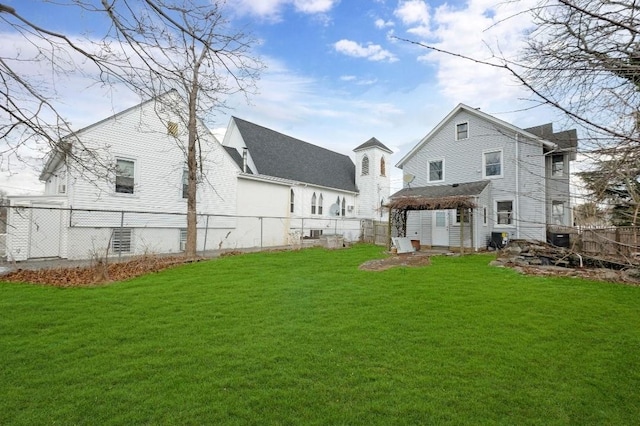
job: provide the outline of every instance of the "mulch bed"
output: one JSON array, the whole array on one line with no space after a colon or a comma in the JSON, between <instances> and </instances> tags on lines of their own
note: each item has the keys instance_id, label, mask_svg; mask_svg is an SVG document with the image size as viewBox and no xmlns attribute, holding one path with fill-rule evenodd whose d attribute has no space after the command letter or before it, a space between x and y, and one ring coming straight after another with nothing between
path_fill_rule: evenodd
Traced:
<instances>
[{"instance_id":1,"label":"mulch bed","mask_svg":"<svg viewBox=\"0 0 640 426\"><path fill-rule=\"evenodd\" d=\"M102 285L114 281L120 281L155 272L186 263L194 261L188 260L183 256L166 257L162 256L141 256L128 261L107 263L106 269L104 263L98 262L91 266L86 267L42 269L38 270L18 269L1 276L2 281L30 283L61 287L78 287Z\"/></svg>"},{"instance_id":2,"label":"mulch bed","mask_svg":"<svg viewBox=\"0 0 640 426\"><path fill-rule=\"evenodd\" d=\"M386 258L368 261L359 266L359 270L377 271L381 271L400 266L409 267L417 267L426 266L431 264L430 257L427 255L415 253L406 254L392 255Z\"/></svg>"}]
</instances>

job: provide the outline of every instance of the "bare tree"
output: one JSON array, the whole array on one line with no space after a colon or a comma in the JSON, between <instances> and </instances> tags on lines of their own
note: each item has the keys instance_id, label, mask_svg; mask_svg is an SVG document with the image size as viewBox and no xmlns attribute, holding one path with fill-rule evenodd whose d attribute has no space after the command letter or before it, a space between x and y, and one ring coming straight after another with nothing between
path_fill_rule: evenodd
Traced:
<instances>
[{"instance_id":1,"label":"bare tree","mask_svg":"<svg viewBox=\"0 0 640 426\"><path fill-rule=\"evenodd\" d=\"M202 169L203 161L201 143L204 139L202 133L207 131L197 120L225 107L225 98L236 93L251 94L255 89L255 84L263 67L262 63L251 54L252 39L242 31L230 31L228 23L223 14L219 3L215 2L203 4L193 0L144 0L144 10L130 8L127 0L102 0L102 6L109 16L113 25L108 41L119 43L117 62L121 68L127 70L126 84L136 91L148 97L153 97L168 90L176 90L186 102L186 111L181 104L172 103L161 105L180 117L187 130L187 145L181 147L185 153L188 173L186 257L195 257L197 244L196 222L197 216L197 184L207 179ZM114 61L111 44L103 44L100 51L110 53L102 58L106 61ZM91 4L85 4L86 9L91 9Z\"/></svg>"},{"instance_id":2,"label":"bare tree","mask_svg":"<svg viewBox=\"0 0 640 426\"><path fill-rule=\"evenodd\" d=\"M175 138L185 155L188 173L186 256L192 257L196 255L197 184L206 180L203 170L202 144L206 140L202 132L209 132L199 119L211 117L218 109L226 107L225 101L231 94L242 93L247 96L256 89L256 83L263 65L250 51L254 40L244 32L232 30L223 13L221 1L202 2L197 0L67 0L65 4L103 18L108 24L108 30L98 38L75 41L65 35L46 30L24 18L14 9L0 3L0 18L35 46L36 54L29 60L46 62L55 77L73 72L82 72L75 57L90 61L92 75L103 85L124 84L144 98L158 99L157 111L161 113L169 111L179 118L187 133L186 144ZM107 155L84 146L79 138L74 139L70 124L55 106L53 85L44 88L22 78L15 68L21 60L16 52L16 58L0 58L0 72L4 85L0 90L2 108L8 118L0 123L3 138L17 141L2 154L17 154L19 147L29 139L44 139L51 150L61 151L74 157L71 163L87 171L101 171L99 178L111 177L114 166ZM170 96L159 96L168 91L176 91L182 102Z\"/></svg>"},{"instance_id":3,"label":"bare tree","mask_svg":"<svg viewBox=\"0 0 640 426\"><path fill-rule=\"evenodd\" d=\"M604 188L623 185L628 196L628 202L637 204L640 200L637 166L640 162L640 4L635 0L540 0L536 7L530 10L536 29L527 35L527 44L520 58L515 60L502 55L498 48L491 49L491 59L479 59L456 52L445 51L423 43L402 39L428 49L504 70L534 95L532 100L540 105L548 105L563 113L565 117L581 129L580 152L591 159L595 173L590 177L604 179L590 187L594 201L603 201Z\"/></svg>"}]
</instances>

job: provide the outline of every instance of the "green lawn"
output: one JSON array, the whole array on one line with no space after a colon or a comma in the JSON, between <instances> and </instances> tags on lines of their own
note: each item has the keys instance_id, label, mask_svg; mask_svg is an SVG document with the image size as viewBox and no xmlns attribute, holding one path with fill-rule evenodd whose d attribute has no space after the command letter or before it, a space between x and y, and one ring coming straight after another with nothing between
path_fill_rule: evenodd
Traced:
<instances>
[{"instance_id":1,"label":"green lawn","mask_svg":"<svg viewBox=\"0 0 640 426\"><path fill-rule=\"evenodd\" d=\"M430 267L398 268L382 272L359 271L357 265L382 255L382 248L364 245L341 251L313 250L250 254L193 264L105 287L63 289L0 282L0 424L319 424L637 424L640 414L640 288L566 278L523 277L511 270L486 266L493 256L435 257Z\"/></svg>"}]
</instances>

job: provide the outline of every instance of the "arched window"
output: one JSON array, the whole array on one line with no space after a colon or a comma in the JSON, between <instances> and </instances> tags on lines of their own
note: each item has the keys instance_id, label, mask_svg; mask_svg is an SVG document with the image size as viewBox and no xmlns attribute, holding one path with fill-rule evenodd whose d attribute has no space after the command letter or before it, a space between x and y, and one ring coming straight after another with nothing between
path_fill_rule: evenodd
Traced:
<instances>
[{"instance_id":1,"label":"arched window","mask_svg":"<svg viewBox=\"0 0 640 426\"><path fill-rule=\"evenodd\" d=\"M294 211L295 203L294 205L295 199L295 197L293 189L291 189L290 194L290 212L293 213Z\"/></svg>"},{"instance_id":2,"label":"arched window","mask_svg":"<svg viewBox=\"0 0 640 426\"><path fill-rule=\"evenodd\" d=\"M323 214L323 197L322 192L319 197L318 208L318 214L321 215Z\"/></svg>"},{"instance_id":3,"label":"arched window","mask_svg":"<svg viewBox=\"0 0 640 426\"><path fill-rule=\"evenodd\" d=\"M368 175L369 173L369 160L367 156L365 155L362 160L361 169L362 167L362 175Z\"/></svg>"},{"instance_id":4,"label":"arched window","mask_svg":"<svg viewBox=\"0 0 640 426\"><path fill-rule=\"evenodd\" d=\"M341 215L344 216L345 216L346 208L346 198L343 198L341 208Z\"/></svg>"},{"instance_id":5,"label":"arched window","mask_svg":"<svg viewBox=\"0 0 640 426\"><path fill-rule=\"evenodd\" d=\"M339 216L340 210L340 198L338 195L336 203L337 207L337 213Z\"/></svg>"},{"instance_id":6,"label":"arched window","mask_svg":"<svg viewBox=\"0 0 640 426\"><path fill-rule=\"evenodd\" d=\"M315 192L314 191L311 201L311 214L316 214L316 202L317 200Z\"/></svg>"},{"instance_id":7,"label":"arched window","mask_svg":"<svg viewBox=\"0 0 640 426\"><path fill-rule=\"evenodd\" d=\"M384 157L382 157L380 161L380 175L382 176L386 176L386 166Z\"/></svg>"}]
</instances>

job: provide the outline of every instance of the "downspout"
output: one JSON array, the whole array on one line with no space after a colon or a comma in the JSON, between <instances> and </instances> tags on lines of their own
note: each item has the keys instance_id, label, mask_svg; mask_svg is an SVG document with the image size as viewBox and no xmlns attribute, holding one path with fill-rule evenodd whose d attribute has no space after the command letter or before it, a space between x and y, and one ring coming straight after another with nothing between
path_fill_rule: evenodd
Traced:
<instances>
[{"instance_id":1,"label":"downspout","mask_svg":"<svg viewBox=\"0 0 640 426\"><path fill-rule=\"evenodd\" d=\"M515 192L516 198L515 202L516 204L515 208L516 214L514 218L516 221L516 239L520 239L520 219L521 215L520 211L519 180L519 164L520 160L519 153L519 135L517 132L515 135L515 157L516 155L515 168L516 173L515 178L515 184L516 188Z\"/></svg>"}]
</instances>

